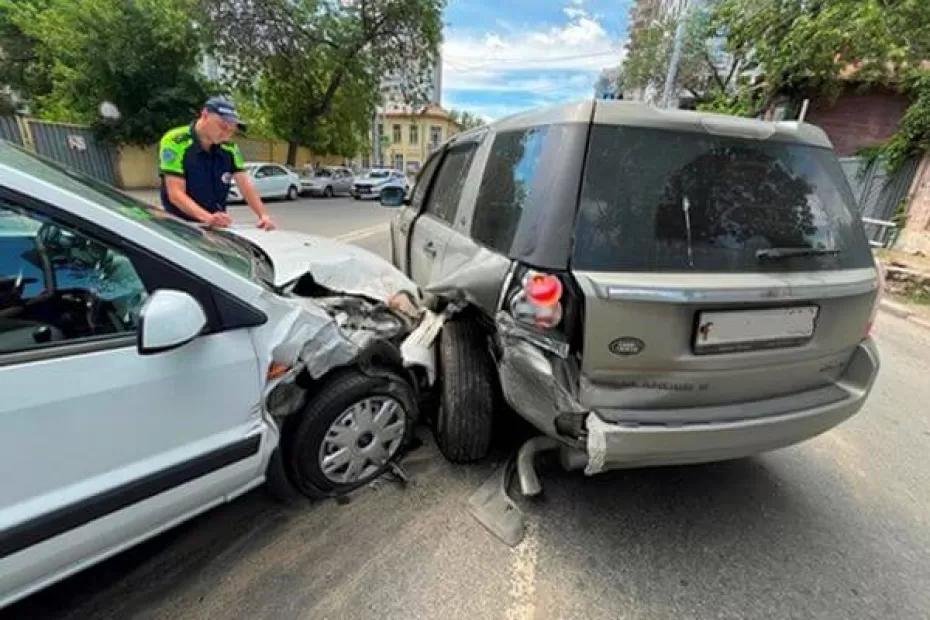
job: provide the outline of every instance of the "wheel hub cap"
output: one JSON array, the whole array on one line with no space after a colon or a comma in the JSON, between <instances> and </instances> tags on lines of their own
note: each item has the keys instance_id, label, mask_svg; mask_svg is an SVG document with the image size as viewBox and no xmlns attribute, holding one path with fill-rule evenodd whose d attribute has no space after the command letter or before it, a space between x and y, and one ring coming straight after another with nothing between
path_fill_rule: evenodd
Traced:
<instances>
[{"instance_id":1,"label":"wheel hub cap","mask_svg":"<svg viewBox=\"0 0 930 620\"><path fill-rule=\"evenodd\" d=\"M320 469L328 480L337 484L353 484L373 475L395 455L402 442L406 426L406 415L402 406L395 398L384 396L364 398L352 405L339 415L328 429L320 449L319 460Z\"/></svg>"}]
</instances>

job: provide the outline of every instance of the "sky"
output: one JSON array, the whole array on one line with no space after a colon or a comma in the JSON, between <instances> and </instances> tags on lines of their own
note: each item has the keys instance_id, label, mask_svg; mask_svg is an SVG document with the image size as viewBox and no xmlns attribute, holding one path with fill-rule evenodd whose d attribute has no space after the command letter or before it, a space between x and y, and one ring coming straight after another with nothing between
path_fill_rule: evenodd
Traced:
<instances>
[{"instance_id":1,"label":"sky","mask_svg":"<svg viewBox=\"0 0 930 620\"><path fill-rule=\"evenodd\" d=\"M601 69L619 65L622 57L630 8L633 0L449 0L444 16L442 103L444 107L469 111L491 120L534 107L589 98L593 97L593 85Z\"/></svg>"}]
</instances>

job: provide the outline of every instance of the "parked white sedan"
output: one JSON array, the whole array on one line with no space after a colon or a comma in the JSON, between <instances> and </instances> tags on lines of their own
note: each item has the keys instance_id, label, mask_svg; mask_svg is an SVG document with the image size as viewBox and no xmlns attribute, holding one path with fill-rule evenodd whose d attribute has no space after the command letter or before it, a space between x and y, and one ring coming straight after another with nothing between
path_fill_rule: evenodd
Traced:
<instances>
[{"instance_id":1,"label":"parked white sedan","mask_svg":"<svg viewBox=\"0 0 930 620\"><path fill-rule=\"evenodd\" d=\"M379 476L400 453L417 416L417 388L427 388L435 371L429 344L417 338L437 317L421 307L416 285L384 260L360 248L309 235L254 229L213 231L193 226L103 185L36 158L0 140L0 481L0 608L35 591L268 481L278 495L320 497L344 493Z\"/></svg>"},{"instance_id":2,"label":"parked white sedan","mask_svg":"<svg viewBox=\"0 0 930 620\"><path fill-rule=\"evenodd\" d=\"M298 174L279 164L264 162L250 162L246 164L246 171L252 179L254 185L262 199L273 198L286 198L290 200L296 200L300 194L301 181ZM234 180L230 187L228 200L232 202L243 201L244 197Z\"/></svg>"}]
</instances>

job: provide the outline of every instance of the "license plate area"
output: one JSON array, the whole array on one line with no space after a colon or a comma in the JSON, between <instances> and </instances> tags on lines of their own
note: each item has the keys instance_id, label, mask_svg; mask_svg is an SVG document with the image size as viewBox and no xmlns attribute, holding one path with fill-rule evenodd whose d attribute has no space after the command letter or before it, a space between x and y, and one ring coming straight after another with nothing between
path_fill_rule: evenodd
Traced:
<instances>
[{"instance_id":1,"label":"license plate area","mask_svg":"<svg viewBox=\"0 0 930 620\"><path fill-rule=\"evenodd\" d=\"M695 354L728 353L799 346L809 341L813 336L819 311L819 306L805 306L744 310L705 311L699 312L694 335L693 346Z\"/></svg>"}]
</instances>

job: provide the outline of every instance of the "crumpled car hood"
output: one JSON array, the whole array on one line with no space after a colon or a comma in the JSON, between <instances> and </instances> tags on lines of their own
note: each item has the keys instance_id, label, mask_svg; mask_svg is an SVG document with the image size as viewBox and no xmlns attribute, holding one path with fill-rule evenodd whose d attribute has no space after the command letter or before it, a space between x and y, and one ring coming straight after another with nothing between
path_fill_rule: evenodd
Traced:
<instances>
[{"instance_id":1,"label":"crumpled car hood","mask_svg":"<svg viewBox=\"0 0 930 620\"><path fill-rule=\"evenodd\" d=\"M387 261L373 253L353 245L314 235L278 230L269 232L249 227L234 227L229 230L260 247L270 258L274 267L274 286L280 287L295 281L306 273L311 273L316 283L333 291L353 295L362 295L380 301L385 301L396 293L405 291L419 299L418 286Z\"/></svg>"}]
</instances>

